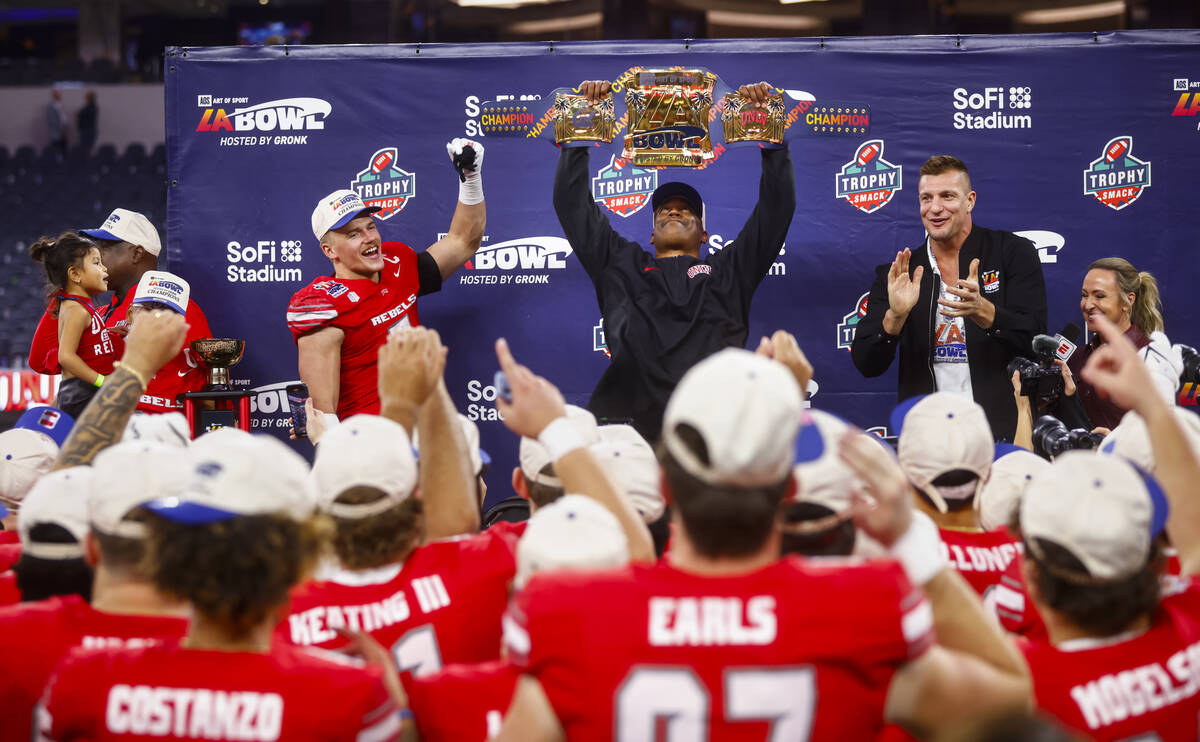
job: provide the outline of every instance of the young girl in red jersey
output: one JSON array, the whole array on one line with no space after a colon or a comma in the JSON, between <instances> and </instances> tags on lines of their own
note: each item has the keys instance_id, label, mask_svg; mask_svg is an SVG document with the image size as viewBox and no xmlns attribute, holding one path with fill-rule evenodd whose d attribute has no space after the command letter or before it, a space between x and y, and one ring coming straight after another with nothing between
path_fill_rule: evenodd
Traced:
<instances>
[{"instance_id":1,"label":"young girl in red jersey","mask_svg":"<svg viewBox=\"0 0 1200 742\"><path fill-rule=\"evenodd\" d=\"M44 265L52 290L47 314L58 318L58 362L63 372L56 405L73 417L78 417L108 374L112 372L115 355L112 341L104 327L103 319L90 299L107 290L107 271L102 263L98 246L90 240L72 231L66 231L54 239L43 237L30 247L30 258Z\"/></svg>"}]
</instances>

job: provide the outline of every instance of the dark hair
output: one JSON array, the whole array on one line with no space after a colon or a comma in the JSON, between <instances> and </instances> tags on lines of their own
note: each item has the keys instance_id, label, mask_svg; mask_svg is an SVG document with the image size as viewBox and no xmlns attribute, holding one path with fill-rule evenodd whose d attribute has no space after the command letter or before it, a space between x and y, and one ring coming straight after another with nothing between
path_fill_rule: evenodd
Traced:
<instances>
[{"instance_id":1,"label":"dark hair","mask_svg":"<svg viewBox=\"0 0 1200 742\"><path fill-rule=\"evenodd\" d=\"M106 533L92 527L91 532L97 543L99 549L101 562L106 570L138 577L146 577L140 570L145 557L146 544L145 539L120 536ZM130 511L122 520L126 522L145 523L147 519L147 512L139 507Z\"/></svg>"},{"instance_id":2,"label":"dark hair","mask_svg":"<svg viewBox=\"0 0 1200 742\"><path fill-rule=\"evenodd\" d=\"M1082 562L1062 546L1043 538L1034 538L1032 546L1026 539L1025 552L1036 568L1035 589L1044 603L1064 616L1077 627L1094 636L1107 637L1123 632L1136 620L1155 611L1159 602L1163 558L1157 541L1152 543L1150 556L1145 565L1136 573L1123 579L1102 582L1092 577Z\"/></svg>"},{"instance_id":3,"label":"dark hair","mask_svg":"<svg viewBox=\"0 0 1200 742\"><path fill-rule=\"evenodd\" d=\"M90 603L93 578L93 571L82 557L62 559L43 559L24 552L12 568L15 574L17 587L24 602L43 600L53 596L78 594ZM30 529L30 539L38 543L55 544L73 544L78 542L66 528L54 523L38 523Z\"/></svg>"},{"instance_id":4,"label":"dark hair","mask_svg":"<svg viewBox=\"0 0 1200 742\"><path fill-rule=\"evenodd\" d=\"M760 549L776 526L781 505L787 492L790 472L779 483L763 487L745 488L720 486L704 482L686 471L666 448L660 444L658 455L672 500L679 512L689 539L701 555L710 558L749 556ZM690 425L679 424L674 433L702 464L708 464L710 459L706 444L698 431Z\"/></svg>"},{"instance_id":5,"label":"dark hair","mask_svg":"<svg viewBox=\"0 0 1200 742\"><path fill-rule=\"evenodd\" d=\"M840 519L826 527L819 527L818 522L836 516L835 511L828 507L814 502L793 502L785 506L781 553L786 554L796 554L808 556L849 556L853 551L857 532L854 522L848 519ZM818 526L815 531L805 526Z\"/></svg>"},{"instance_id":6,"label":"dark hair","mask_svg":"<svg viewBox=\"0 0 1200 742\"><path fill-rule=\"evenodd\" d=\"M955 157L947 155L933 155L921 167L919 172L920 176L929 175L938 175L952 171L960 172L965 176L967 184L967 191L971 190L970 174L965 163Z\"/></svg>"},{"instance_id":7,"label":"dark hair","mask_svg":"<svg viewBox=\"0 0 1200 742\"><path fill-rule=\"evenodd\" d=\"M224 625L233 638L243 637L287 602L290 589L310 574L326 545L330 530L328 520L322 516L299 522L285 515L270 514L239 517L199 526L180 524L155 516L148 518L149 535L142 568L159 590L167 595L190 601L197 612Z\"/></svg>"},{"instance_id":8,"label":"dark hair","mask_svg":"<svg viewBox=\"0 0 1200 742\"><path fill-rule=\"evenodd\" d=\"M936 488L947 487L957 487L979 479L978 475L968 470L957 469L945 472L932 480L930 484ZM966 498L942 498L948 512L957 512L973 508L978 494L978 488L976 494ZM932 507L936 507L929 495L920 489L916 489L919 496Z\"/></svg>"},{"instance_id":9,"label":"dark hair","mask_svg":"<svg viewBox=\"0 0 1200 742\"><path fill-rule=\"evenodd\" d=\"M32 260L43 264L49 284L47 291L47 299L67 287L69 268L79 265L91 250L99 246L87 237L72 231L65 231L56 238L51 238L44 236L30 246L29 252ZM55 302L51 313L57 314L58 302Z\"/></svg>"},{"instance_id":10,"label":"dark hair","mask_svg":"<svg viewBox=\"0 0 1200 742\"><path fill-rule=\"evenodd\" d=\"M565 494L565 489L561 486L556 486L540 482L529 478L522 469L521 474L524 480L531 501L536 508L541 508L557 500ZM556 477L553 462L549 462L540 469L539 475L543 476Z\"/></svg>"},{"instance_id":11,"label":"dark hair","mask_svg":"<svg viewBox=\"0 0 1200 742\"><path fill-rule=\"evenodd\" d=\"M368 569L387 565L398 561L423 540L424 532L423 504L417 497L410 497L384 511L364 518L349 518L333 517L334 526L333 549L341 565L350 570ZM360 505L377 501L387 496L381 489L368 486L356 486L347 490L336 498L337 503Z\"/></svg>"}]
</instances>

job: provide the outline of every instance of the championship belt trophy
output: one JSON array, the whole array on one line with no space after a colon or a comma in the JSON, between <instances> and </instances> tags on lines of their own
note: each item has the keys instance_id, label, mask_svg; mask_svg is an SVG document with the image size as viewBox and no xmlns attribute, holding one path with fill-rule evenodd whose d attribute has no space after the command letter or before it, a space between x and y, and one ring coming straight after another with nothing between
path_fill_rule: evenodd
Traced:
<instances>
[{"instance_id":1,"label":"championship belt trophy","mask_svg":"<svg viewBox=\"0 0 1200 742\"><path fill-rule=\"evenodd\" d=\"M769 96L764 106L756 105L736 93L729 93L724 96L720 105L724 139L727 144L746 142L759 142L779 145L783 142L786 125L785 115L786 107L782 93L777 93Z\"/></svg>"},{"instance_id":2,"label":"championship belt trophy","mask_svg":"<svg viewBox=\"0 0 1200 742\"><path fill-rule=\"evenodd\" d=\"M208 382L201 391L181 394L185 415L194 438L213 430L224 427L235 427L250 433L250 400L248 390L234 388L230 383L229 369L242 359L245 348L245 340L226 338L206 338L192 341L189 346L193 354L203 362L208 370Z\"/></svg>"},{"instance_id":3,"label":"championship belt trophy","mask_svg":"<svg viewBox=\"0 0 1200 742\"><path fill-rule=\"evenodd\" d=\"M714 156L708 126L710 109L713 104L713 89L717 82L717 75L700 69L656 70L638 71L629 77L626 93L629 120L622 156L639 166L674 166L695 167Z\"/></svg>"},{"instance_id":4,"label":"championship belt trophy","mask_svg":"<svg viewBox=\"0 0 1200 742\"><path fill-rule=\"evenodd\" d=\"M568 93L556 93L553 106L553 116L555 141L560 144L567 144L577 142L612 142L615 129L614 102L610 91L594 106L590 105L585 96Z\"/></svg>"}]
</instances>

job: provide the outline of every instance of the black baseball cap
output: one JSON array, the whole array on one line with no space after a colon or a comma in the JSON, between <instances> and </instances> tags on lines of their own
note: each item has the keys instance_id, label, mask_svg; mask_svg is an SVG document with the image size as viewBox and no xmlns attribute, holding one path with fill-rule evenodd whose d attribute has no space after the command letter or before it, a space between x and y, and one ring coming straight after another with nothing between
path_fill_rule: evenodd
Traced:
<instances>
[{"instance_id":1,"label":"black baseball cap","mask_svg":"<svg viewBox=\"0 0 1200 742\"><path fill-rule=\"evenodd\" d=\"M675 181L661 184L653 193L651 199L652 209L655 213L663 203L673 198L680 198L687 202L697 216L702 220L704 216L704 205L700 194L691 186L682 182Z\"/></svg>"}]
</instances>

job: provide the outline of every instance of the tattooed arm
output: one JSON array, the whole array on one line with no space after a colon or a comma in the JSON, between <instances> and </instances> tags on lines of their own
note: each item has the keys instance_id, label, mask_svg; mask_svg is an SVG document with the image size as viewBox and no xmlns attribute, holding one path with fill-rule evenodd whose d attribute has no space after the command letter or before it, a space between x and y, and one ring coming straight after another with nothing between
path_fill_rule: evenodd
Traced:
<instances>
[{"instance_id":1,"label":"tattooed arm","mask_svg":"<svg viewBox=\"0 0 1200 742\"><path fill-rule=\"evenodd\" d=\"M183 315L168 311L138 312L127 337L125 353L120 364L109 376L76 422L55 463L55 470L81 465L88 465L103 448L118 442L147 382L166 362L177 354L185 338L188 326Z\"/></svg>"}]
</instances>

